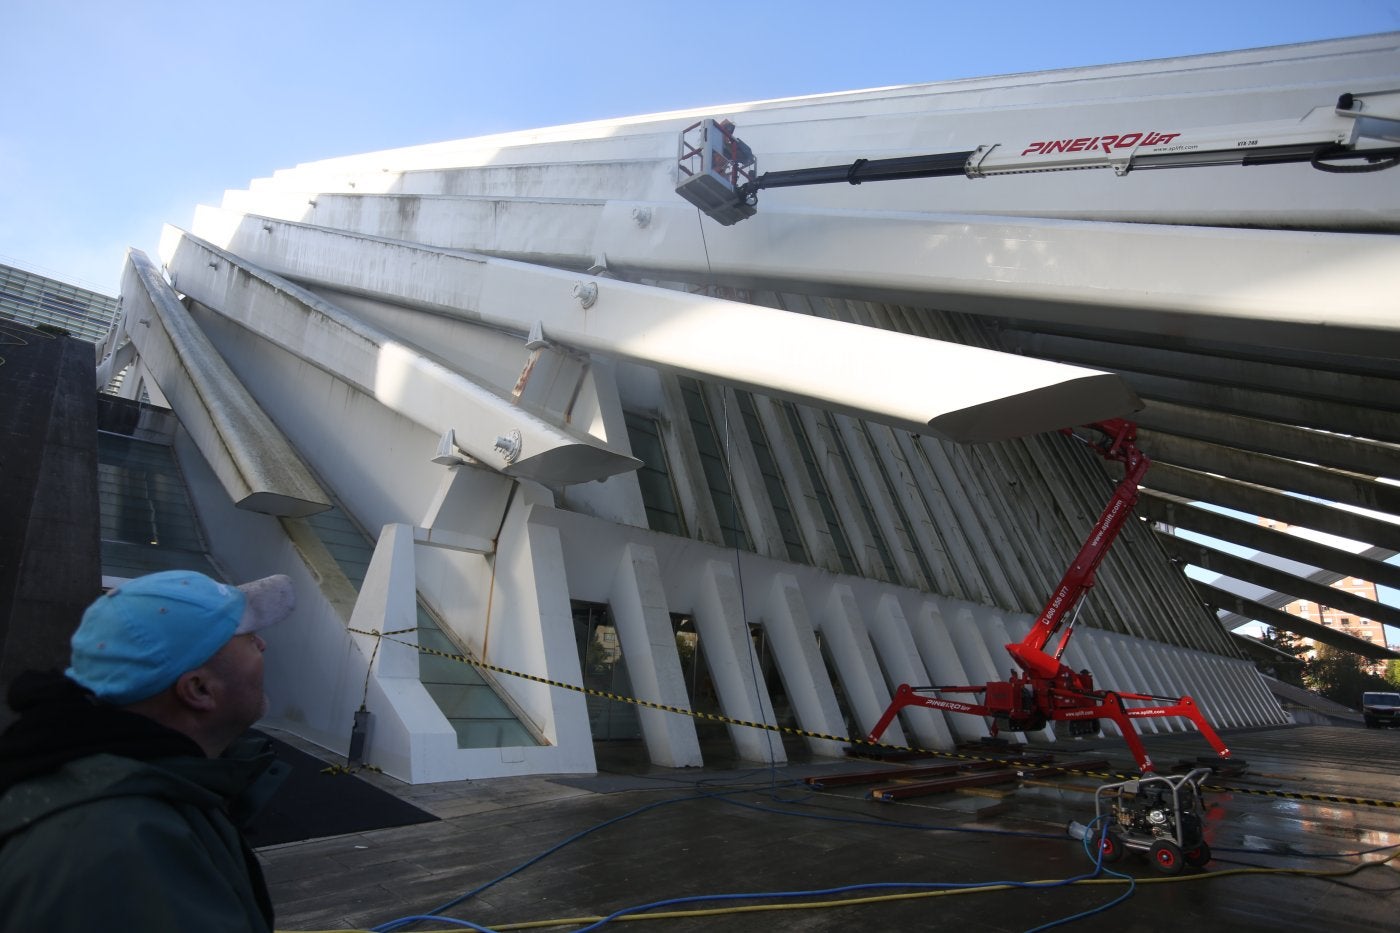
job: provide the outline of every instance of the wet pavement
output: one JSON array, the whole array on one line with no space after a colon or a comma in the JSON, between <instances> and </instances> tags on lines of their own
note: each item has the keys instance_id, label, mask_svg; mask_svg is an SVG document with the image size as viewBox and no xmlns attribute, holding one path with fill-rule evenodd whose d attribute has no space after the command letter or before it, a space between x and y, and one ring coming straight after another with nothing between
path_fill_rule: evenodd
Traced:
<instances>
[{"instance_id":1,"label":"wet pavement","mask_svg":"<svg viewBox=\"0 0 1400 933\"><path fill-rule=\"evenodd\" d=\"M1094 819L1096 786L1112 779L1097 772L1047 775L1027 769L1023 778L886 802L869 799L871 784L813 787L803 779L879 769L902 772L943 762L794 761L776 770L723 761L703 769L672 770L649 767L636 743L600 743L598 776L533 777L412 787L370 772L359 776L441 818L435 822L260 848L282 930L365 929L433 911L486 928L579 930L616 911L665 901L640 917L604 926L663 931L812 931L952 928L1022 932L1076 917L1058 928L1089 930L1375 931L1394 928L1400 909L1400 859L1376 865L1400 849L1400 733L1343 726L1298 726L1224 733L1235 755L1250 762L1245 776L1208 778L1203 818L1212 860L1202 869L1169 876L1136 851L1101 872L1065 826ZM1132 764L1120 739L1098 738L1030 748L1060 763L1108 759L1112 769ZM1145 737L1160 771L1210 751L1197 734ZM462 929L430 919L403 929Z\"/></svg>"}]
</instances>

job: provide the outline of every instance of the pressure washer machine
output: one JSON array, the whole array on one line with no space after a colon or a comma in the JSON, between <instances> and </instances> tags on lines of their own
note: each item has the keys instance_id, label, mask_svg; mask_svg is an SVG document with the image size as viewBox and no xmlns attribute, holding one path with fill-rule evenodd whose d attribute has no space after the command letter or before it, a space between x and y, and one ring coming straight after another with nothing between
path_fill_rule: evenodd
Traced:
<instances>
[{"instance_id":1,"label":"pressure washer machine","mask_svg":"<svg viewBox=\"0 0 1400 933\"><path fill-rule=\"evenodd\" d=\"M1096 793L1096 818L1091 828L1073 821L1068 826L1069 835L1081 840L1087 835L1098 840L1102 862L1107 863L1119 862L1129 850L1143 852L1160 872L1170 875L1180 874L1186 867L1200 868L1210 861L1211 853L1203 833L1203 805L1199 783L1212 772L1207 768L1198 768L1185 774L1173 775L1145 774L1137 778L1100 786Z\"/></svg>"}]
</instances>

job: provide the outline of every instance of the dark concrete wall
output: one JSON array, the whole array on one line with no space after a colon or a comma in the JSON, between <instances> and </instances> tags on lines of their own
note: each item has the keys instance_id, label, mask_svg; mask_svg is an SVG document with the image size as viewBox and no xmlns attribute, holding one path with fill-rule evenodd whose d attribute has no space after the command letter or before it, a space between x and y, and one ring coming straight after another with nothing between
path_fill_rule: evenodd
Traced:
<instances>
[{"instance_id":1,"label":"dark concrete wall","mask_svg":"<svg viewBox=\"0 0 1400 933\"><path fill-rule=\"evenodd\" d=\"M0 690L6 690L14 675L28 668L61 668L67 665L70 638L85 608L101 591L100 523L96 471L97 401L93 344L74 338L53 336L13 322L0 322L0 481ZM0 706L0 719L8 718L8 710Z\"/></svg>"}]
</instances>

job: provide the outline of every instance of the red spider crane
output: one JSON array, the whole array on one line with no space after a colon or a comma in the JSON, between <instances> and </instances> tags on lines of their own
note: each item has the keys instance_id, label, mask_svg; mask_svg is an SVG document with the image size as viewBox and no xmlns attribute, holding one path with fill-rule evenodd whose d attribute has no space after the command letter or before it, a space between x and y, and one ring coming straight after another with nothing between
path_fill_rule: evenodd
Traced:
<instances>
[{"instance_id":1,"label":"red spider crane","mask_svg":"<svg viewBox=\"0 0 1400 933\"><path fill-rule=\"evenodd\" d=\"M1021 671L1012 671L1007 681L990 682L980 686L938 686L916 687L901 683L887 709L866 740L874 745L902 709L912 706L991 717L993 737L1002 726L1014 731L1042 729L1050 721L1068 721L1070 735L1096 734L1100 729L1099 720L1106 718L1117 724L1143 774L1155 770L1131 720L1180 716L1190 720L1225 761L1231 754L1190 696L1169 697L1095 689L1090 671L1074 671L1061 660L1072 635L1077 614L1071 615L1095 581L1095 573L1137 501L1139 484L1151 462L1136 446L1136 424L1119 418L1087 424L1103 436L1089 445L1103 458L1123 463L1126 472L1092 530L1025 638L1005 646ZM974 703L948 698L960 694L981 697ZM1053 653L1045 651L1058 634ZM1070 428L1062 432L1076 437Z\"/></svg>"}]
</instances>

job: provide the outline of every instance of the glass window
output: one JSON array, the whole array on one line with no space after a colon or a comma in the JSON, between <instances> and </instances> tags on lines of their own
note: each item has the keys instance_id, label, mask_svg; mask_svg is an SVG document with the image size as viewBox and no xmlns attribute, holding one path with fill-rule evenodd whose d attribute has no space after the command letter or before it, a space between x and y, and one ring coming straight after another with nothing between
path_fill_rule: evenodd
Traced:
<instances>
[{"instance_id":1,"label":"glass window","mask_svg":"<svg viewBox=\"0 0 1400 933\"><path fill-rule=\"evenodd\" d=\"M747 433L754 449L758 467L761 474L784 541L789 559L796 562L808 563L808 554L801 537L800 529L791 509L786 488L769 445L751 395L740 390L736 395Z\"/></svg>"},{"instance_id":2,"label":"glass window","mask_svg":"<svg viewBox=\"0 0 1400 933\"><path fill-rule=\"evenodd\" d=\"M849 543L842 529L839 517L832 504L832 496L819 467L800 417L794 405L784 402L779 403L787 417L825 521L843 570L850 575L858 575L860 571Z\"/></svg>"},{"instance_id":3,"label":"glass window","mask_svg":"<svg viewBox=\"0 0 1400 933\"><path fill-rule=\"evenodd\" d=\"M832 416L829 412L823 414L826 419L840 463L855 494L856 500L865 518L867 526L884 568L886 580L895 581L900 579L887 543L879 527L875 514Z\"/></svg>"},{"instance_id":4,"label":"glass window","mask_svg":"<svg viewBox=\"0 0 1400 933\"><path fill-rule=\"evenodd\" d=\"M686 535L684 520L680 511L657 424L654 419L629 412L623 412L633 454L644 463L636 472L649 526L652 530L680 536Z\"/></svg>"},{"instance_id":5,"label":"glass window","mask_svg":"<svg viewBox=\"0 0 1400 933\"><path fill-rule=\"evenodd\" d=\"M683 377L678 380L700 457L703 471L717 515L726 546L752 550L749 538L744 528L737 501L733 492L727 468L727 455L705 401L700 384L695 380Z\"/></svg>"},{"instance_id":6,"label":"glass window","mask_svg":"<svg viewBox=\"0 0 1400 933\"><path fill-rule=\"evenodd\" d=\"M914 524L906 508L904 491L897 486L886 464L884 457L876 454L873 459L890 498L891 503L899 521L899 530L904 548L913 554L925 581L930 585L935 578L922 550L912 536ZM865 434L868 443L873 451L874 445L869 426L862 423L860 428Z\"/></svg>"}]
</instances>

